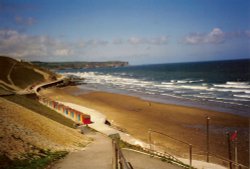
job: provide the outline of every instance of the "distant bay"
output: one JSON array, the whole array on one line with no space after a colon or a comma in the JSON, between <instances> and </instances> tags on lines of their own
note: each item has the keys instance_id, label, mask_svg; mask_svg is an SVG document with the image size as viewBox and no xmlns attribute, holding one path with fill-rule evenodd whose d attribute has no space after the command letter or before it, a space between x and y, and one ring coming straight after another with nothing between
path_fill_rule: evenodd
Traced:
<instances>
[{"instance_id":1,"label":"distant bay","mask_svg":"<svg viewBox=\"0 0 250 169\"><path fill-rule=\"evenodd\" d=\"M79 69L62 70L58 72L67 75L74 75L85 79L86 85L82 85L81 87L93 90L100 90L137 96L154 101L194 107L198 107L225 112L246 116L250 116L250 59L245 59L243 60L217 61L205 62L182 63L168 64L161 64L123 67L115 68Z\"/></svg>"}]
</instances>

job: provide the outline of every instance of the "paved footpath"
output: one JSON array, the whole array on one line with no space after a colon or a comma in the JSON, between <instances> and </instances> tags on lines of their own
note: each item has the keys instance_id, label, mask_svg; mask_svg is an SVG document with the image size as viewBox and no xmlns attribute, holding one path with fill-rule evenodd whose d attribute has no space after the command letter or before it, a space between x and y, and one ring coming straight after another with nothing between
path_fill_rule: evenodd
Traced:
<instances>
[{"instance_id":1,"label":"paved footpath","mask_svg":"<svg viewBox=\"0 0 250 169\"><path fill-rule=\"evenodd\" d=\"M69 153L65 158L58 161L57 163L53 165L52 169L112 169L112 144L111 139L104 135L97 132L95 133L87 134L87 136L92 137L94 140L91 144L87 146L85 150L76 152Z\"/></svg>"},{"instance_id":2,"label":"paved footpath","mask_svg":"<svg viewBox=\"0 0 250 169\"><path fill-rule=\"evenodd\" d=\"M122 149L123 154L127 161L131 163L134 169L184 169L178 166L172 165L166 162L161 161L160 159L151 157L148 155L143 154L133 151L125 149Z\"/></svg>"}]
</instances>

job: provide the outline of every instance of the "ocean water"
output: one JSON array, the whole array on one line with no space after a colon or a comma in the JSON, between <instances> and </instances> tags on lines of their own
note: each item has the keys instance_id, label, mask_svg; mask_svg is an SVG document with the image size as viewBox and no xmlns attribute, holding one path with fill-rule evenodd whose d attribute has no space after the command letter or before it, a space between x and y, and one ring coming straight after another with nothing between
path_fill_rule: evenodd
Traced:
<instances>
[{"instance_id":1,"label":"ocean water","mask_svg":"<svg viewBox=\"0 0 250 169\"><path fill-rule=\"evenodd\" d=\"M207 62L184 63L168 64L145 65L139 66L132 66L117 68L80 69L63 70L59 73L70 76L76 76L84 78L87 84L81 87L96 90L100 90L137 96L153 101L197 107L237 114L250 117L250 59L246 60L221 61Z\"/></svg>"}]
</instances>

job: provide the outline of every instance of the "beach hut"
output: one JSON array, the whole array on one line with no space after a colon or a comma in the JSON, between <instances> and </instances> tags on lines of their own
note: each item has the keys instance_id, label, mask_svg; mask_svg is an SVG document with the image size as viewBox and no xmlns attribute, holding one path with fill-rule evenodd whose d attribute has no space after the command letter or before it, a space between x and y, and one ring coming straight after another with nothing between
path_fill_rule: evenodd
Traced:
<instances>
[{"instance_id":1,"label":"beach hut","mask_svg":"<svg viewBox=\"0 0 250 169\"><path fill-rule=\"evenodd\" d=\"M41 101L43 104L47 104L47 99L46 98L42 98Z\"/></svg>"},{"instance_id":2,"label":"beach hut","mask_svg":"<svg viewBox=\"0 0 250 169\"><path fill-rule=\"evenodd\" d=\"M50 100L49 102L49 106L52 107L53 107L53 101Z\"/></svg>"},{"instance_id":3,"label":"beach hut","mask_svg":"<svg viewBox=\"0 0 250 169\"><path fill-rule=\"evenodd\" d=\"M74 120L75 112L75 110L74 109L70 109L70 118Z\"/></svg>"},{"instance_id":4,"label":"beach hut","mask_svg":"<svg viewBox=\"0 0 250 169\"><path fill-rule=\"evenodd\" d=\"M61 113L65 113L66 106L64 105L62 105L62 109Z\"/></svg>"},{"instance_id":5,"label":"beach hut","mask_svg":"<svg viewBox=\"0 0 250 169\"><path fill-rule=\"evenodd\" d=\"M70 108L66 107L65 106L64 112L67 117L68 115L68 109Z\"/></svg>"},{"instance_id":6,"label":"beach hut","mask_svg":"<svg viewBox=\"0 0 250 169\"><path fill-rule=\"evenodd\" d=\"M44 97L38 97L39 101L44 104L51 108L52 108L63 114L68 118L69 118L75 121L75 122L87 125L87 124L91 124L91 121L90 116L81 112L64 105L57 102Z\"/></svg>"},{"instance_id":7,"label":"beach hut","mask_svg":"<svg viewBox=\"0 0 250 169\"><path fill-rule=\"evenodd\" d=\"M58 111L61 112L63 111L63 105L62 104L58 104Z\"/></svg>"},{"instance_id":8,"label":"beach hut","mask_svg":"<svg viewBox=\"0 0 250 169\"><path fill-rule=\"evenodd\" d=\"M55 109L58 103L56 101L52 101L52 107Z\"/></svg>"},{"instance_id":9,"label":"beach hut","mask_svg":"<svg viewBox=\"0 0 250 169\"><path fill-rule=\"evenodd\" d=\"M85 124L91 124L90 116L85 114L80 115L82 116L82 123Z\"/></svg>"},{"instance_id":10,"label":"beach hut","mask_svg":"<svg viewBox=\"0 0 250 169\"><path fill-rule=\"evenodd\" d=\"M80 122L81 122L81 116L80 111L77 115L77 121Z\"/></svg>"}]
</instances>

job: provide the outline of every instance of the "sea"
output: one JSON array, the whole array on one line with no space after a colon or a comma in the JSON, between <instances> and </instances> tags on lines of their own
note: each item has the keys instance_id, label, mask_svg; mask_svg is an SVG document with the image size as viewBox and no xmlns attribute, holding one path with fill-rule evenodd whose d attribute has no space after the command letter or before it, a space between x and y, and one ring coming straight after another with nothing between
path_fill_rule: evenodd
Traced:
<instances>
[{"instance_id":1,"label":"sea","mask_svg":"<svg viewBox=\"0 0 250 169\"><path fill-rule=\"evenodd\" d=\"M184 63L159 64L132 66L112 68L79 69L60 70L59 73L68 76L74 76L84 78L84 83L79 87L84 90L103 91L130 95L142 98L149 101L194 107L202 108L235 114L242 116L250 117L250 59L244 59L242 60L216 61Z\"/></svg>"}]
</instances>

